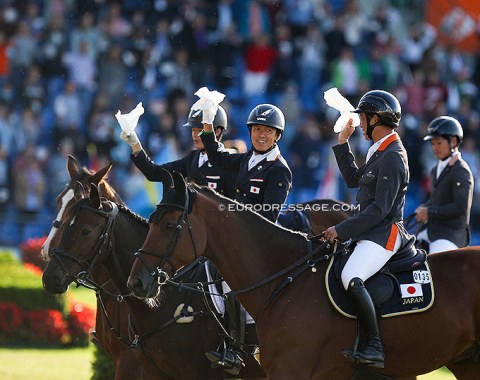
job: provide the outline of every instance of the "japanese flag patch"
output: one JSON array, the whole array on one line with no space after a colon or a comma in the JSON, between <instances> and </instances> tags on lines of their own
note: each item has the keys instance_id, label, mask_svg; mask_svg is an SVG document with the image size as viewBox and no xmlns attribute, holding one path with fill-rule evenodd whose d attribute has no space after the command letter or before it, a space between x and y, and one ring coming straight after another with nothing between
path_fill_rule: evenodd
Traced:
<instances>
[{"instance_id":1,"label":"japanese flag patch","mask_svg":"<svg viewBox=\"0 0 480 380\"><path fill-rule=\"evenodd\" d=\"M401 294L402 298L406 298L413 297L423 296L423 294L422 285L417 283L412 283L410 284L401 284L400 286Z\"/></svg>"},{"instance_id":2,"label":"japanese flag patch","mask_svg":"<svg viewBox=\"0 0 480 380\"><path fill-rule=\"evenodd\" d=\"M216 189L217 187L217 183L215 182L208 182L208 187L212 189Z\"/></svg>"},{"instance_id":3,"label":"japanese flag patch","mask_svg":"<svg viewBox=\"0 0 480 380\"><path fill-rule=\"evenodd\" d=\"M255 194L259 194L260 190L260 188L259 187L251 186L250 188L250 192Z\"/></svg>"}]
</instances>

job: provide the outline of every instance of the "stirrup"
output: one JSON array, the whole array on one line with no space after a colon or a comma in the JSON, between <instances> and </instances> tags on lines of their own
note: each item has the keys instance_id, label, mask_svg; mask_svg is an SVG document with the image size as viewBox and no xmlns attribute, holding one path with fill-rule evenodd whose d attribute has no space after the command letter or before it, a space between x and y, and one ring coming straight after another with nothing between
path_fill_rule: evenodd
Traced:
<instances>
[{"instance_id":1,"label":"stirrup","mask_svg":"<svg viewBox=\"0 0 480 380\"><path fill-rule=\"evenodd\" d=\"M238 375L243 367L245 367L245 363L238 353L231 349L227 349L222 353L215 351L210 351L204 354L211 363L212 361L211 368L217 368L221 367L228 373L234 375Z\"/></svg>"},{"instance_id":2,"label":"stirrup","mask_svg":"<svg viewBox=\"0 0 480 380\"><path fill-rule=\"evenodd\" d=\"M353 350L347 349L345 349L341 351L343 356L349 361L355 364L362 364L375 368L384 368L384 360L374 360L363 357L357 352L354 353Z\"/></svg>"}]
</instances>

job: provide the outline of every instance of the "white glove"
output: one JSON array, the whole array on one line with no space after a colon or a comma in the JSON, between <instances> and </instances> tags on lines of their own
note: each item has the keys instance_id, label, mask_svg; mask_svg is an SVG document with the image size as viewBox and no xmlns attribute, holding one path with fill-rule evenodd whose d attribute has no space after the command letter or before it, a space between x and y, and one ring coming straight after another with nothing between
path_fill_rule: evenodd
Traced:
<instances>
[{"instance_id":1,"label":"white glove","mask_svg":"<svg viewBox=\"0 0 480 380\"><path fill-rule=\"evenodd\" d=\"M217 91L209 91L207 87L201 87L195 94L200 98L192 107L192 109L202 109L202 123L207 124L213 124L214 119L216 114L218 110L219 103L222 102L225 97L225 95Z\"/></svg>"},{"instance_id":2,"label":"white glove","mask_svg":"<svg viewBox=\"0 0 480 380\"><path fill-rule=\"evenodd\" d=\"M334 87L324 92L324 98L328 106L329 106L339 111L340 115L336 122L334 126L334 132L338 133L348 126L349 119L353 119L353 126L355 127L360 125L360 119L357 113L352 113L355 109L346 98L345 98L339 93L338 89Z\"/></svg>"},{"instance_id":3,"label":"white glove","mask_svg":"<svg viewBox=\"0 0 480 380\"><path fill-rule=\"evenodd\" d=\"M122 131L120 135L120 137L123 141L127 142L130 146L133 146L137 144L141 145L140 141L135 131L133 131L129 134L128 135L124 132L126 131Z\"/></svg>"}]
</instances>

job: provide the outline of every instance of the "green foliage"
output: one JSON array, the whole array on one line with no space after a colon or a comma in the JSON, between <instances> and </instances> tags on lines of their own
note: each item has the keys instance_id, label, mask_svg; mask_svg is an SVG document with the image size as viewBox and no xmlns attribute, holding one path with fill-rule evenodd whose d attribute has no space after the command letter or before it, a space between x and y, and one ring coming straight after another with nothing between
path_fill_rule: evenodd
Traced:
<instances>
[{"instance_id":1,"label":"green foliage","mask_svg":"<svg viewBox=\"0 0 480 380\"><path fill-rule=\"evenodd\" d=\"M64 313L66 303L65 296L61 295L53 295L46 292L42 286L41 279L35 274L26 270L23 265L10 254L3 252L0 256L0 273L3 273L0 277L0 302L14 302L24 310L35 310L50 309L57 310Z\"/></svg>"},{"instance_id":2,"label":"green foliage","mask_svg":"<svg viewBox=\"0 0 480 380\"><path fill-rule=\"evenodd\" d=\"M113 380L115 376L115 371L114 366L112 361L103 350L95 345L94 348L94 356L92 364L92 370L93 374L90 380Z\"/></svg>"}]
</instances>

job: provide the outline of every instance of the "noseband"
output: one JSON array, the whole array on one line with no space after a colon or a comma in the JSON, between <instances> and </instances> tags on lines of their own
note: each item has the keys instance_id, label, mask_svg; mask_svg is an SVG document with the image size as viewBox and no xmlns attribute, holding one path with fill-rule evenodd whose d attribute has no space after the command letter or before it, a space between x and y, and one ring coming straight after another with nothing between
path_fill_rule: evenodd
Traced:
<instances>
[{"instance_id":1,"label":"noseband","mask_svg":"<svg viewBox=\"0 0 480 380\"><path fill-rule=\"evenodd\" d=\"M103 210L94 208L87 205L80 205L78 208L85 209L108 219L98 240L90 252L94 252L94 256L90 264L87 260L79 259L62 249L52 249L51 258L57 260L67 276L72 277L77 281L82 284L85 282L91 270L105 250L109 251L111 248L111 242L110 238L112 234L113 225L118 212L118 207L115 203L108 201L112 208L111 210L107 212ZM69 272L64 262L65 259L70 260L80 265L81 271L76 275L69 273ZM58 229L61 225L61 221L55 220L52 225ZM83 271L82 269L86 267Z\"/></svg>"},{"instance_id":2,"label":"noseband","mask_svg":"<svg viewBox=\"0 0 480 380\"><path fill-rule=\"evenodd\" d=\"M179 218L169 245L165 253L159 253L141 248L133 255L139 258L152 277L156 277L158 285L163 285L171 278L163 269L165 263L168 263L173 274L177 271L171 261L171 257L178 243L183 228L183 224L187 225L193 248L195 260L198 258L197 252L192 233L191 226L188 219L189 209L189 191L185 188L185 201L183 207L177 204L167 203L159 203L156 207L164 207L176 209L181 211L181 214ZM153 256L159 258L160 258L160 264L153 270L150 268L143 255Z\"/></svg>"}]
</instances>

